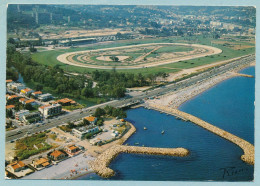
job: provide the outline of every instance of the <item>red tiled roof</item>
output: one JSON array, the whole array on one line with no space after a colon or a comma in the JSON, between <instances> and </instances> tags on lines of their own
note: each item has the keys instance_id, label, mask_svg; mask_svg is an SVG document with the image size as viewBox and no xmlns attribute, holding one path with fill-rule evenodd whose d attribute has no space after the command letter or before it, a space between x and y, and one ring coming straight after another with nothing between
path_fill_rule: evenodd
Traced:
<instances>
[{"instance_id":1,"label":"red tiled roof","mask_svg":"<svg viewBox=\"0 0 260 186\"><path fill-rule=\"evenodd\" d=\"M50 155L54 157L58 157L63 154L64 154L64 153L58 150L54 150L56 151L53 151Z\"/></svg>"},{"instance_id":2,"label":"red tiled roof","mask_svg":"<svg viewBox=\"0 0 260 186\"><path fill-rule=\"evenodd\" d=\"M26 165L21 161L17 161L19 162L15 162L9 165L11 166L14 170L15 170L21 167L24 167Z\"/></svg>"},{"instance_id":3,"label":"red tiled roof","mask_svg":"<svg viewBox=\"0 0 260 186\"><path fill-rule=\"evenodd\" d=\"M65 98L63 99L58 100L55 102L60 103L75 103L75 101L71 99Z\"/></svg>"},{"instance_id":4,"label":"red tiled roof","mask_svg":"<svg viewBox=\"0 0 260 186\"><path fill-rule=\"evenodd\" d=\"M47 162L48 164L48 159L46 158L41 158L33 163L36 165L38 165L42 164L42 165Z\"/></svg>"},{"instance_id":5,"label":"red tiled roof","mask_svg":"<svg viewBox=\"0 0 260 186\"><path fill-rule=\"evenodd\" d=\"M6 108L7 109L15 108L15 105L7 105Z\"/></svg>"},{"instance_id":6,"label":"red tiled roof","mask_svg":"<svg viewBox=\"0 0 260 186\"><path fill-rule=\"evenodd\" d=\"M19 101L23 101L27 99L24 98L20 98Z\"/></svg>"},{"instance_id":7,"label":"red tiled roof","mask_svg":"<svg viewBox=\"0 0 260 186\"><path fill-rule=\"evenodd\" d=\"M38 94L42 94L42 92L41 91L37 91L32 93L35 95Z\"/></svg>"},{"instance_id":8,"label":"red tiled roof","mask_svg":"<svg viewBox=\"0 0 260 186\"><path fill-rule=\"evenodd\" d=\"M91 122L95 121L96 117L91 116L83 118Z\"/></svg>"},{"instance_id":9,"label":"red tiled roof","mask_svg":"<svg viewBox=\"0 0 260 186\"><path fill-rule=\"evenodd\" d=\"M38 108L42 109L46 107L52 106L48 104L49 105L44 105Z\"/></svg>"},{"instance_id":10,"label":"red tiled roof","mask_svg":"<svg viewBox=\"0 0 260 186\"><path fill-rule=\"evenodd\" d=\"M69 148L71 150L73 150L79 148L74 145L70 145L66 147Z\"/></svg>"},{"instance_id":11,"label":"red tiled roof","mask_svg":"<svg viewBox=\"0 0 260 186\"><path fill-rule=\"evenodd\" d=\"M11 97L10 95L8 99L11 99L19 97L16 95L11 95Z\"/></svg>"},{"instance_id":12,"label":"red tiled roof","mask_svg":"<svg viewBox=\"0 0 260 186\"><path fill-rule=\"evenodd\" d=\"M25 103L27 104L35 102L35 100L33 99L29 99L31 100L27 100Z\"/></svg>"},{"instance_id":13,"label":"red tiled roof","mask_svg":"<svg viewBox=\"0 0 260 186\"><path fill-rule=\"evenodd\" d=\"M14 81L10 79L5 81L7 82L5 83L9 83Z\"/></svg>"},{"instance_id":14,"label":"red tiled roof","mask_svg":"<svg viewBox=\"0 0 260 186\"><path fill-rule=\"evenodd\" d=\"M28 92L32 90L33 89L26 88L21 91L23 91Z\"/></svg>"}]
</instances>

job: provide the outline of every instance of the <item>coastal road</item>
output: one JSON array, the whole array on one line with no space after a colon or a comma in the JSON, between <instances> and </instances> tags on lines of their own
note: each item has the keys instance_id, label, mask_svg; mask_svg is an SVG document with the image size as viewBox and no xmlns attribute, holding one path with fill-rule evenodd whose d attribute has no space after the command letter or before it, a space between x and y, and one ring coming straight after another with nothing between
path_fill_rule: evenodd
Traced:
<instances>
[{"instance_id":1,"label":"coastal road","mask_svg":"<svg viewBox=\"0 0 260 186\"><path fill-rule=\"evenodd\" d=\"M108 105L115 107L120 107L129 104L133 104L140 101L140 103L143 99L164 94L184 88L192 85L196 83L213 77L231 70L245 64L248 64L256 60L254 55L248 55L248 56L238 59L233 62L227 64L217 68L214 68L208 71L199 74L190 78L174 83L164 86L148 91L147 91L140 95L133 97L124 99L116 100L97 105L80 110L76 110L57 117L53 119L47 119L47 122L37 125L28 125L21 129L17 129L10 131L6 132L6 141L12 141L24 137L28 132L31 134L49 129L66 123L70 121L77 120L90 115L94 113L95 109L99 107L103 108Z\"/></svg>"}]
</instances>

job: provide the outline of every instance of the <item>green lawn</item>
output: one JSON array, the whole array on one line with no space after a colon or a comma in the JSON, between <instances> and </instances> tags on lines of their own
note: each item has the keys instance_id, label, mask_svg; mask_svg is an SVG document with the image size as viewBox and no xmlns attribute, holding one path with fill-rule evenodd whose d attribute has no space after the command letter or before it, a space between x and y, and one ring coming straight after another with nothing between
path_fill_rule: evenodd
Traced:
<instances>
[{"instance_id":1,"label":"green lawn","mask_svg":"<svg viewBox=\"0 0 260 186\"><path fill-rule=\"evenodd\" d=\"M178 52L183 52L190 51L194 50L190 47L180 46L164 46L166 47L162 47L155 51L158 53L163 53Z\"/></svg>"}]
</instances>

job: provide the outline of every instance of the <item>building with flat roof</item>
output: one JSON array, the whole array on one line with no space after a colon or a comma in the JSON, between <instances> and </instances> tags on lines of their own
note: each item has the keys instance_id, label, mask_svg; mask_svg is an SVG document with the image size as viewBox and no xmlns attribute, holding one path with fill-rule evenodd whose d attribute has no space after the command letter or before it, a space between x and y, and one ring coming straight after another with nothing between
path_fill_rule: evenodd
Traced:
<instances>
[{"instance_id":1,"label":"building with flat roof","mask_svg":"<svg viewBox=\"0 0 260 186\"><path fill-rule=\"evenodd\" d=\"M55 104L51 105L45 105L38 108L38 109L45 118L47 118L53 116L58 115L60 114L62 110L62 106L59 104Z\"/></svg>"},{"instance_id":2,"label":"building with flat roof","mask_svg":"<svg viewBox=\"0 0 260 186\"><path fill-rule=\"evenodd\" d=\"M54 98L53 97L51 94L47 93L45 94L39 95L38 98L40 101L48 101Z\"/></svg>"},{"instance_id":3,"label":"building with flat roof","mask_svg":"<svg viewBox=\"0 0 260 186\"><path fill-rule=\"evenodd\" d=\"M16 120L22 121L23 120L23 116L27 114L29 114L29 110L20 110L20 111L15 113L15 116Z\"/></svg>"},{"instance_id":4,"label":"building with flat roof","mask_svg":"<svg viewBox=\"0 0 260 186\"><path fill-rule=\"evenodd\" d=\"M24 114L22 117L23 121L27 123L32 123L40 121L42 119L40 113L41 112L30 112L32 113Z\"/></svg>"},{"instance_id":5,"label":"building with flat roof","mask_svg":"<svg viewBox=\"0 0 260 186\"><path fill-rule=\"evenodd\" d=\"M80 127L72 129L72 131L73 135L80 139L84 139L87 134L94 134L98 132L100 130L99 127L90 128L84 127Z\"/></svg>"},{"instance_id":6,"label":"building with flat roof","mask_svg":"<svg viewBox=\"0 0 260 186\"><path fill-rule=\"evenodd\" d=\"M8 88L12 90L16 90L21 91L21 90L26 88L24 84L20 83L16 83L12 82L13 83L9 83L7 84L7 88Z\"/></svg>"}]
</instances>

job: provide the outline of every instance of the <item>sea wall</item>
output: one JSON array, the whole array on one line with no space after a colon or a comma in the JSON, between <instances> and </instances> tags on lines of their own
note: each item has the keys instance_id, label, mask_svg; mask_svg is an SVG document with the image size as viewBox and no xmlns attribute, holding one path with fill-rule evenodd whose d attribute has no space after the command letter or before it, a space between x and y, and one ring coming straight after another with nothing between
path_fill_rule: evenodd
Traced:
<instances>
[{"instance_id":1,"label":"sea wall","mask_svg":"<svg viewBox=\"0 0 260 186\"><path fill-rule=\"evenodd\" d=\"M173 108L165 106L160 105L150 104L150 107L153 107L162 110L166 111L168 113L172 113L173 115L177 115L176 114L186 119L211 132L221 137L226 139L239 146L244 152L244 153L241 157L242 160L247 163L253 165L255 160L254 155L254 146L245 140L230 133L213 125L209 123L204 121L197 117L192 115Z\"/></svg>"},{"instance_id":2,"label":"sea wall","mask_svg":"<svg viewBox=\"0 0 260 186\"><path fill-rule=\"evenodd\" d=\"M158 155L179 156L181 157L186 156L189 154L189 150L182 148L155 148L147 147L129 146L119 145L115 145L110 148L97 157L94 161L90 162L90 165L93 170L100 176L106 178L108 178L114 175L115 173L113 170L108 167L110 163L118 154L123 153L130 153L145 154Z\"/></svg>"}]
</instances>

